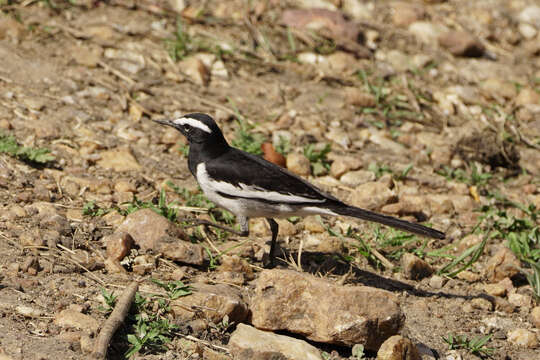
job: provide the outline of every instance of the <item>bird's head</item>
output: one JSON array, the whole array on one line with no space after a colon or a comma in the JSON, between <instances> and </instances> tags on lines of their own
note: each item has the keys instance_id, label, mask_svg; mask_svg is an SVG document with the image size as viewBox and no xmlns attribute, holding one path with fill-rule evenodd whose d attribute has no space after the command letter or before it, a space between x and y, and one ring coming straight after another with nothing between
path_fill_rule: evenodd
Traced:
<instances>
[{"instance_id":1,"label":"bird's head","mask_svg":"<svg viewBox=\"0 0 540 360\"><path fill-rule=\"evenodd\" d=\"M223 135L213 118L206 114L200 113L190 113L171 120L154 120L155 122L175 128L185 136L190 144L197 143L203 143L210 142L214 143L224 141Z\"/></svg>"}]
</instances>

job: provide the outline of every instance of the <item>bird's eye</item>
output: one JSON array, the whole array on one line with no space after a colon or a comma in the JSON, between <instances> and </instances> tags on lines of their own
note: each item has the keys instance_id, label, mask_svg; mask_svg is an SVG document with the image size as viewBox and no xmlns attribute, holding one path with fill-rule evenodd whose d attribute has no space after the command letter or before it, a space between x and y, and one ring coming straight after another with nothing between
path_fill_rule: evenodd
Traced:
<instances>
[{"instance_id":1,"label":"bird's eye","mask_svg":"<svg viewBox=\"0 0 540 360\"><path fill-rule=\"evenodd\" d=\"M184 127L184 131L189 132L190 128L189 126L185 125L184 125L183 129Z\"/></svg>"}]
</instances>

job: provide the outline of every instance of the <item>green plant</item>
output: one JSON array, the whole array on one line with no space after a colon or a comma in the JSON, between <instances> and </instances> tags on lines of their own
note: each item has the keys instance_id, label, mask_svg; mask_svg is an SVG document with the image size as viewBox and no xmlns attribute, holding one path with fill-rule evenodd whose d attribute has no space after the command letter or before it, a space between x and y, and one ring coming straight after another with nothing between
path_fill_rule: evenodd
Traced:
<instances>
[{"instance_id":1,"label":"green plant","mask_svg":"<svg viewBox=\"0 0 540 360\"><path fill-rule=\"evenodd\" d=\"M356 360L361 360L365 359L366 353L365 355L365 350L364 345L360 344L357 344L353 346L352 350L351 359Z\"/></svg>"},{"instance_id":2,"label":"green plant","mask_svg":"<svg viewBox=\"0 0 540 360\"><path fill-rule=\"evenodd\" d=\"M330 163L327 158L328 153L332 150L330 144L326 144L322 149L317 151L314 144L309 144L304 147L304 154L311 164L312 172L314 176L318 176L323 174L327 172L330 168Z\"/></svg>"},{"instance_id":3,"label":"green plant","mask_svg":"<svg viewBox=\"0 0 540 360\"><path fill-rule=\"evenodd\" d=\"M232 141L231 144L235 147L252 154L258 155L262 155L262 151L261 146L266 140L264 134L252 132L253 126L242 120L237 119L238 127L235 137Z\"/></svg>"},{"instance_id":4,"label":"green plant","mask_svg":"<svg viewBox=\"0 0 540 360\"><path fill-rule=\"evenodd\" d=\"M56 159L51 153L49 149L43 148L25 147L18 144L16 140L13 136L0 133L0 153L5 153L26 162L36 164L45 164Z\"/></svg>"},{"instance_id":5,"label":"green plant","mask_svg":"<svg viewBox=\"0 0 540 360\"><path fill-rule=\"evenodd\" d=\"M165 282L155 279L151 280L166 291L168 299L164 299L158 295L152 295L148 297L144 297L140 293L136 293L134 303L132 307L132 312L128 318L131 323L131 332L127 335L127 339L130 345L124 356L128 358L139 352L146 352L161 351L166 349L166 344L170 342L174 332L178 330L178 326L169 322L166 316L170 309L170 301L192 293L190 286L180 281Z\"/></svg>"},{"instance_id":6,"label":"green plant","mask_svg":"<svg viewBox=\"0 0 540 360\"><path fill-rule=\"evenodd\" d=\"M192 40L188 33L184 31L184 26L181 20L179 19L177 20L176 29L174 35L174 39L165 39L165 46L172 60L175 61L181 60L194 50L192 44Z\"/></svg>"},{"instance_id":7,"label":"green plant","mask_svg":"<svg viewBox=\"0 0 540 360\"><path fill-rule=\"evenodd\" d=\"M186 296L192 293L190 286L185 284L180 280L168 282L164 282L157 279L151 279L151 281L158 285L166 291L171 301L180 297Z\"/></svg>"},{"instance_id":8,"label":"green plant","mask_svg":"<svg viewBox=\"0 0 540 360\"><path fill-rule=\"evenodd\" d=\"M83 215L85 215L93 217L99 217L104 215L111 211L111 209L107 209L101 208L97 205L96 206L95 201L87 201L83 206Z\"/></svg>"},{"instance_id":9,"label":"green plant","mask_svg":"<svg viewBox=\"0 0 540 360\"><path fill-rule=\"evenodd\" d=\"M113 310L117 300L117 296L116 296L111 292L112 293L107 292L105 288L101 288L101 293L107 307L100 306L99 309L107 314L111 313Z\"/></svg>"},{"instance_id":10,"label":"green plant","mask_svg":"<svg viewBox=\"0 0 540 360\"><path fill-rule=\"evenodd\" d=\"M499 207L493 206L485 206L480 209L484 214L480 220L483 226L489 229L491 237L499 238L506 240L506 244L510 249L521 261L525 269L521 270L526 276L533 290L535 297L540 301L540 228L538 224L538 220L540 216L540 211L533 203L527 206L510 201L499 195L494 195L496 202ZM504 209L507 207L516 208L521 210L524 216L520 217L511 214ZM531 270L526 270L527 266Z\"/></svg>"},{"instance_id":11,"label":"green plant","mask_svg":"<svg viewBox=\"0 0 540 360\"><path fill-rule=\"evenodd\" d=\"M288 139L282 136L279 136L279 141L277 145L275 150L283 155L287 155L290 151L290 144Z\"/></svg>"},{"instance_id":12,"label":"green plant","mask_svg":"<svg viewBox=\"0 0 540 360\"><path fill-rule=\"evenodd\" d=\"M128 206L124 209L117 209L121 214L127 215L136 211L147 208L152 210L157 213L165 217L169 220L175 222L178 214L177 208L176 210L175 206L175 202L169 203L166 200L166 194L164 189L161 189L159 199L157 205L152 203L140 200L134 195L132 201L124 204Z\"/></svg>"},{"instance_id":13,"label":"green plant","mask_svg":"<svg viewBox=\"0 0 540 360\"><path fill-rule=\"evenodd\" d=\"M482 357L489 356L493 353L494 349L486 347L486 345L492 337L492 334L487 335L483 336L478 336L470 339L465 335L456 335L450 334L446 337L442 337L445 342L447 343L450 350L462 349L466 350L472 354Z\"/></svg>"},{"instance_id":14,"label":"green plant","mask_svg":"<svg viewBox=\"0 0 540 360\"><path fill-rule=\"evenodd\" d=\"M374 173L377 180L381 177L386 173L392 174L392 170L386 165L380 165L376 163L373 162L368 165L368 171L370 171Z\"/></svg>"},{"instance_id":15,"label":"green plant","mask_svg":"<svg viewBox=\"0 0 540 360\"><path fill-rule=\"evenodd\" d=\"M187 158L189 154L189 144L183 144L185 145L180 145L178 150L183 156Z\"/></svg>"},{"instance_id":16,"label":"green plant","mask_svg":"<svg viewBox=\"0 0 540 360\"><path fill-rule=\"evenodd\" d=\"M440 169L436 171L438 174L443 176L449 180L454 180L465 183L469 185L480 186L486 185L493 176L491 173L482 173L480 167L473 163L467 167L471 170L468 172L462 169L452 168L448 166L444 166Z\"/></svg>"}]
</instances>

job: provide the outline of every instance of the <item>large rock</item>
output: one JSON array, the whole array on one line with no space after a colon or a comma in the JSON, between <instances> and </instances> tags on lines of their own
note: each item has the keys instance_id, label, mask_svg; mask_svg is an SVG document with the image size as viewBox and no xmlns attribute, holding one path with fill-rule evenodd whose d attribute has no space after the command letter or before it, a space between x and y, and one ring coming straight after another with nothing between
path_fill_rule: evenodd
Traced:
<instances>
[{"instance_id":1,"label":"large rock","mask_svg":"<svg viewBox=\"0 0 540 360\"><path fill-rule=\"evenodd\" d=\"M318 349L304 341L286 336L259 330L246 324L239 324L231 336L229 343L229 349L235 360L250 360L254 359L263 360L272 360L276 359L283 360L318 360L323 359Z\"/></svg>"},{"instance_id":2,"label":"large rock","mask_svg":"<svg viewBox=\"0 0 540 360\"><path fill-rule=\"evenodd\" d=\"M136 244L144 251L152 249L155 253L162 253L164 257L176 261L197 265L202 265L204 261L204 248L198 244L194 244L188 241L181 240L188 240L187 235L182 231L180 227L167 220L166 218L149 209L143 209L128 215L122 224L118 227L117 232L124 232L130 234Z\"/></svg>"},{"instance_id":3,"label":"large rock","mask_svg":"<svg viewBox=\"0 0 540 360\"><path fill-rule=\"evenodd\" d=\"M200 283L196 283L191 285L193 291L190 295L176 299L171 302L171 309L176 318L182 323L187 323L199 319L203 319L206 321L210 321L216 324L221 322L226 315L231 322L238 323L244 321L248 315L248 308L246 304L242 299L240 293L234 288L224 284L212 285Z\"/></svg>"},{"instance_id":4,"label":"large rock","mask_svg":"<svg viewBox=\"0 0 540 360\"><path fill-rule=\"evenodd\" d=\"M403 324L404 318L395 295L387 291L361 286L349 287L339 286L328 281L309 275L286 270L266 270L261 273L256 285L255 295L251 302L252 323L255 327L265 330L283 330L302 335L314 341L353 346L360 342L368 349L377 350L384 340L398 332Z\"/></svg>"}]
</instances>

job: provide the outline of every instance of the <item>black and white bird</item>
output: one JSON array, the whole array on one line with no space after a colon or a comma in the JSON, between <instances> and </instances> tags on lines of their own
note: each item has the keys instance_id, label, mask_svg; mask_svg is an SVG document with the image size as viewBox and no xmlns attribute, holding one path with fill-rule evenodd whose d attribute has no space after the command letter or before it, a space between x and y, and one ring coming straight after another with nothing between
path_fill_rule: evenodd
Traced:
<instances>
[{"instance_id":1,"label":"black and white bird","mask_svg":"<svg viewBox=\"0 0 540 360\"><path fill-rule=\"evenodd\" d=\"M262 158L230 146L224 137L222 132L211 116L201 113L192 113L172 120L155 120L156 122L173 127L186 136L190 146L188 161L189 168L207 198L219 206L228 210L234 214L240 227L240 232L231 230L241 236L249 236L249 218L263 217L267 219L272 233L272 239L270 251L270 264L273 265L275 245L278 233L278 225L274 218L311 215L315 214L353 217L379 223L417 234L437 239L445 239L445 233L424 226L348 205L336 198L322 191L305 180L278 166Z\"/></svg>"}]
</instances>

